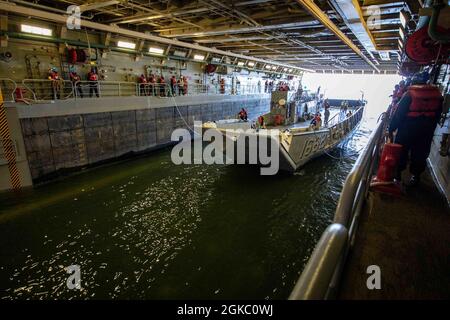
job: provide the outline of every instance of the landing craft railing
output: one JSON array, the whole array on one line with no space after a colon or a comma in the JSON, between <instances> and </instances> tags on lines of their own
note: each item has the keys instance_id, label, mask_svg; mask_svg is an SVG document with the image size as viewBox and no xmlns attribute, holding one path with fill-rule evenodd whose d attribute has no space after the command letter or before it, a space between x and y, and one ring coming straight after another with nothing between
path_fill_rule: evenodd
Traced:
<instances>
[{"instance_id":1,"label":"landing craft railing","mask_svg":"<svg viewBox=\"0 0 450 320\"><path fill-rule=\"evenodd\" d=\"M342 190L335 214L333 223L324 231L289 298L291 300L326 299L335 297L345 261L348 253L353 244L355 234L364 202L368 192L369 183L377 161L381 142L385 129L386 118L384 114L372 133L367 144L347 177Z\"/></svg>"}]
</instances>

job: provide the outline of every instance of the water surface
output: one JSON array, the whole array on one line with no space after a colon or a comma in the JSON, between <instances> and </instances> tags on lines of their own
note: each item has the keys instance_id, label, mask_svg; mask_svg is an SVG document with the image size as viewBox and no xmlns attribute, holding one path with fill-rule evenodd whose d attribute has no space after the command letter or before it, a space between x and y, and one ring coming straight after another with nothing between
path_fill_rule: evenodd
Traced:
<instances>
[{"instance_id":1,"label":"water surface","mask_svg":"<svg viewBox=\"0 0 450 320\"><path fill-rule=\"evenodd\" d=\"M129 299L283 299L287 298L322 232L331 221L344 180L365 143L376 119L364 119L361 126L348 141L329 155L318 158L293 175L260 176L258 168L235 166L202 165L178 166L171 163L169 149L136 159L95 169L15 195L0 194L0 298L5 299L15 298L28 299L108 299L112 298ZM63 268L75 264L81 267L82 290L69 290L66 286L67 274Z\"/></svg>"}]
</instances>

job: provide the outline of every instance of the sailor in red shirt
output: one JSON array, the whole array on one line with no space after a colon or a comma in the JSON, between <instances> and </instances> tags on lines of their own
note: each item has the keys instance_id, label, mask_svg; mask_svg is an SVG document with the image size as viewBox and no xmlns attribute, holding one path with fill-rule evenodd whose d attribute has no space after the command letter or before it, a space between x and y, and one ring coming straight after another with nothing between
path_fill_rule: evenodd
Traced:
<instances>
[{"instance_id":1,"label":"sailor in red shirt","mask_svg":"<svg viewBox=\"0 0 450 320\"><path fill-rule=\"evenodd\" d=\"M78 92L78 94L82 99L83 97L83 93L80 81L81 81L81 77L74 71L73 70L70 74L70 79L73 85L73 88L76 90L75 93Z\"/></svg>"},{"instance_id":2,"label":"sailor in red shirt","mask_svg":"<svg viewBox=\"0 0 450 320\"><path fill-rule=\"evenodd\" d=\"M138 79L140 95L142 96L147 95L147 80L143 73Z\"/></svg>"},{"instance_id":3,"label":"sailor in red shirt","mask_svg":"<svg viewBox=\"0 0 450 320\"><path fill-rule=\"evenodd\" d=\"M60 78L56 67L52 67L49 71L48 79L51 80L51 85L52 89L53 99L60 99L60 95L61 87Z\"/></svg>"},{"instance_id":4,"label":"sailor in red shirt","mask_svg":"<svg viewBox=\"0 0 450 320\"><path fill-rule=\"evenodd\" d=\"M154 75L153 74L149 74L151 75L149 76L148 81L150 89L150 93L153 97L154 96L156 95L155 90L156 79Z\"/></svg>"},{"instance_id":5,"label":"sailor in red shirt","mask_svg":"<svg viewBox=\"0 0 450 320\"><path fill-rule=\"evenodd\" d=\"M92 96L95 91L96 96L99 97L98 86L98 76L95 68L91 68L91 71L88 73L87 78L89 82L90 91L89 92L90 97L92 97Z\"/></svg>"},{"instance_id":6,"label":"sailor in red shirt","mask_svg":"<svg viewBox=\"0 0 450 320\"><path fill-rule=\"evenodd\" d=\"M184 85L183 90L183 94L186 95L187 95L188 91L188 81L186 77L184 75L183 77Z\"/></svg>"},{"instance_id":7,"label":"sailor in red shirt","mask_svg":"<svg viewBox=\"0 0 450 320\"><path fill-rule=\"evenodd\" d=\"M166 96L166 84L165 79L163 75L161 75L159 79L160 95L161 96Z\"/></svg>"},{"instance_id":8,"label":"sailor in red shirt","mask_svg":"<svg viewBox=\"0 0 450 320\"><path fill-rule=\"evenodd\" d=\"M248 116L247 111L243 108L242 108L238 115L240 119L241 120L247 122L248 120Z\"/></svg>"},{"instance_id":9,"label":"sailor in red shirt","mask_svg":"<svg viewBox=\"0 0 450 320\"><path fill-rule=\"evenodd\" d=\"M177 80L175 76L174 75L170 78L170 82L171 94L173 96L177 95L176 94Z\"/></svg>"},{"instance_id":10,"label":"sailor in red shirt","mask_svg":"<svg viewBox=\"0 0 450 320\"><path fill-rule=\"evenodd\" d=\"M427 83L430 75L426 72L422 72L415 75L412 80L412 84L407 90L399 102L396 110L389 124L389 133L391 137L396 129L395 143L402 144L402 152L398 168L397 179L401 180L401 173L407 166L408 156L411 152L409 170L412 175L409 185L413 186L419 183L421 173L426 169L426 160L429 155L434 132L442 111L443 99L438 87Z\"/></svg>"}]
</instances>

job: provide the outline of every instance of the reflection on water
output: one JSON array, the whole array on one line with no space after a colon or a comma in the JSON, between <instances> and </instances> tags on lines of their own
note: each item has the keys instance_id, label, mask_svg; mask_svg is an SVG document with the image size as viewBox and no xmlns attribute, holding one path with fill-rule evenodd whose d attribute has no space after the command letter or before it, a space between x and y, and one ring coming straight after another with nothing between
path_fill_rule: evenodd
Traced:
<instances>
[{"instance_id":1,"label":"reflection on water","mask_svg":"<svg viewBox=\"0 0 450 320\"><path fill-rule=\"evenodd\" d=\"M2 195L0 213L0 247L1 257L0 278L1 298L63 299L108 298L142 299L147 298L233 298L284 299L288 296L321 233L331 221L344 179L366 141L375 119L369 119L354 133L353 138L327 156L320 157L293 175L259 176L259 168L230 166L176 166L171 163L169 150L131 161L97 169L29 191L20 196ZM63 268L75 264L81 267L81 290L69 290L66 286L67 274Z\"/></svg>"}]
</instances>

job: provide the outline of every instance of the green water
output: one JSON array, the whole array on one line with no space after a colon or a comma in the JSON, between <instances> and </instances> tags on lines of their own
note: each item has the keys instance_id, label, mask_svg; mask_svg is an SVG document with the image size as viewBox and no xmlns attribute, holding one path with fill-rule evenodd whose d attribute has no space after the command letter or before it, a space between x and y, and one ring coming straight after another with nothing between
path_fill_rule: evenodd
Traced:
<instances>
[{"instance_id":1,"label":"green water","mask_svg":"<svg viewBox=\"0 0 450 320\"><path fill-rule=\"evenodd\" d=\"M169 149L137 159L91 170L17 195L0 194L0 298L5 299L72 299L179 299L196 298L217 299L283 299L287 298L321 234L332 219L343 181L368 137L369 129L374 123L366 120L344 147L334 151L331 155L318 158L293 175L260 176L257 168L234 166L177 166L171 163ZM67 274L63 267L76 264L81 266L81 290L69 290L66 286Z\"/></svg>"}]
</instances>

